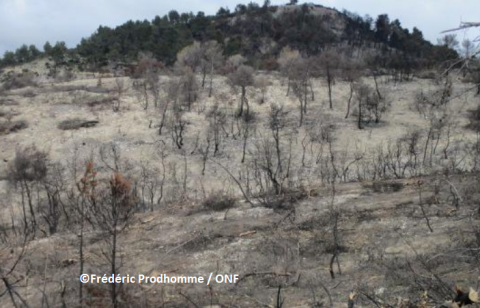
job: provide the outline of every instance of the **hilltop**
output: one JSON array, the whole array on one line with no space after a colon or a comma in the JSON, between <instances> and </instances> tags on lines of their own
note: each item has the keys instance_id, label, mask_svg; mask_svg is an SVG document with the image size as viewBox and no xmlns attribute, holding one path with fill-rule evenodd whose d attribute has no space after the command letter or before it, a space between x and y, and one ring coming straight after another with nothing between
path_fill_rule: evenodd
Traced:
<instances>
[{"instance_id":1,"label":"hilltop","mask_svg":"<svg viewBox=\"0 0 480 308\"><path fill-rule=\"evenodd\" d=\"M99 68L114 62L127 62L136 61L140 52L150 53L158 60L168 65L173 64L179 51L195 41L202 42L213 40L221 44L226 57L238 54L245 56L254 67L265 69L276 69L274 60L285 46L296 49L306 56L313 56L328 48L366 51L380 57L397 57L399 61L420 67L428 67L457 57L456 52L447 45L435 46L424 39L421 31L415 27L412 32L402 27L399 20L390 21L388 15L379 15L375 20L346 11L340 12L334 9L314 4L271 6L266 2L263 6L253 3L246 5L239 4L234 11L220 8L216 15L209 16L200 11L196 14L173 11L164 16L157 16L153 20L134 21L130 20L115 28L101 26L91 36L84 38L76 48L68 50L61 41L53 46L47 42L42 53L34 46L24 45L15 52L7 52L0 63L0 67L28 62L39 57L46 56L55 60L61 57L65 65L79 65L84 69ZM384 60L379 62L384 66L390 65Z\"/></svg>"}]
</instances>

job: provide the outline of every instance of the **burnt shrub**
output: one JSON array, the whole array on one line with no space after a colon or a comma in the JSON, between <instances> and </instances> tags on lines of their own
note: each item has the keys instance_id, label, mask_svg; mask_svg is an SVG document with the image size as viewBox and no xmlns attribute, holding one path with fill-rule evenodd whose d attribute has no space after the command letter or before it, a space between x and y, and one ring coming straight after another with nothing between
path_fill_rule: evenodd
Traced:
<instances>
[{"instance_id":1,"label":"burnt shrub","mask_svg":"<svg viewBox=\"0 0 480 308\"><path fill-rule=\"evenodd\" d=\"M205 209L215 211L223 211L229 209L233 207L235 203L235 199L232 197L225 194L221 192L217 192L212 194L208 197L202 202L202 205Z\"/></svg>"},{"instance_id":2,"label":"burnt shrub","mask_svg":"<svg viewBox=\"0 0 480 308\"><path fill-rule=\"evenodd\" d=\"M74 130L82 128L87 128L95 126L100 122L96 121L92 121L81 119L76 118L74 119L65 120L60 123L59 122L58 128L62 130Z\"/></svg>"},{"instance_id":3,"label":"burnt shrub","mask_svg":"<svg viewBox=\"0 0 480 308\"><path fill-rule=\"evenodd\" d=\"M35 181L39 181L43 179L47 176L48 164L48 153L38 150L34 145L24 148L18 148L16 151L16 155L13 161L10 163L7 174L9 181L15 183L25 181L30 182Z\"/></svg>"},{"instance_id":4,"label":"burnt shrub","mask_svg":"<svg viewBox=\"0 0 480 308\"><path fill-rule=\"evenodd\" d=\"M28 122L24 120L20 120L16 121L12 121L0 122L0 135L6 135L20 130L25 129L28 127Z\"/></svg>"},{"instance_id":5,"label":"burnt shrub","mask_svg":"<svg viewBox=\"0 0 480 308\"><path fill-rule=\"evenodd\" d=\"M404 184L400 182L388 181L375 181L370 185L366 185L368 189L369 188L371 189L376 193L390 193L397 192L401 191L404 187Z\"/></svg>"}]
</instances>

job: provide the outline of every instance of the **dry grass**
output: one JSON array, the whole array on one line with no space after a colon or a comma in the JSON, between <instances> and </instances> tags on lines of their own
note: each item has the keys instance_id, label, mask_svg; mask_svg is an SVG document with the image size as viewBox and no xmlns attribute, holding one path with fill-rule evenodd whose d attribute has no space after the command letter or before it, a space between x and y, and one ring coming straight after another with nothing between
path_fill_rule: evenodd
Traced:
<instances>
[{"instance_id":1,"label":"dry grass","mask_svg":"<svg viewBox=\"0 0 480 308\"><path fill-rule=\"evenodd\" d=\"M34 98L25 98L12 95L11 100L20 103L18 110L27 121L36 128L37 136L24 134L18 141L24 145L39 142L52 149L57 159L62 159L69 155L69 149L86 142L92 145L118 140L124 149L125 159L136 161L149 161L156 152L159 138L166 143L169 153L168 162L177 164L178 169L183 161L181 152L170 147L171 140L169 128L160 138L155 128L160 120L160 112L151 105L147 111L143 110L129 79L125 78L126 91L122 98L121 110L117 113L113 112L111 107L115 98L108 95L92 93L84 89L91 89L96 92L97 79L79 79L60 85L42 84L42 89ZM413 82L394 85L384 78L379 80L381 87L387 92L392 103L391 111L384 116L382 124L362 130L356 129L356 120L354 116L344 120L349 90L349 84L338 81L333 89L334 110L329 110L327 102L328 94L322 79L313 80L315 101L309 101L309 111L306 118L306 123L317 123L322 126L335 125L336 129L333 147L336 152L347 152L347 158L354 155L356 148L362 151L373 149L402 137L408 131L414 129L426 130L429 124L429 120L419 116L411 107L416 92L420 89L428 89L436 87L435 82L428 80L417 80ZM298 100L292 95L286 96L286 85L277 75L266 75L272 85L268 87L264 105L254 103L261 94L259 90L252 88L247 90L252 112L257 118L253 124L247 149L247 158L251 157L254 142L262 136L270 136L267 122L271 104L282 104L288 113L288 128L284 132L284 142L288 148L289 137L293 137L292 146L292 159L296 162L301 159L302 153L301 139L306 134L311 134L304 128L298 128ZM226 112L229 122L239 103L239 93L233 93L223 77L215 77L214 82L214 96L209 98L206 92L200 92L198 101L193 106L192 111L184 113L184 117L189 123L185 129L185 152L192 153L198 137L200 143L205 140L209 127L209 117L206 112L216 103ZM202 158L198 150L192 155L188 155L189 182L194 190L199 190L198 183L204 183L209 190L215 189L227 181L228 185L234 185L228 181L229 177L216 166L207 162L205 178L201 176ZM241 158L242 138L233 139L230 134L229 138L222 137L218 159L232 170L242 170ZM52 125L52 120L48 115L56 118L55 123L71 119L87 119L94 118L102 123L101 127L92 127L88 136L80 133L64 135ZM452 143L456 140L474 140L475 132L462 130L469 121L459 109L453 111L455 121L459 124L451 133ZM462 110L474 108L475 99L469 97L465 105L463 98L452 101L452 106L461 106ZM114 89L115 78L103 78L102 89ZM307 150L306 165L311 167L313 159ZM8 150L0 155L8 160L14 153ZM455 84L455 91L459 92L469 85ZM167 84L169 77L161 76L161 84ZM301 172L314 173L314 169L306 168ZM365 83L373 85L373 79L364 79ZM162 92L161 104L165 103L165 94ZM236 132L238 126L234 120L233 125ZM58 92L54 89L62 86L62 91ZM440 140L439 149L445 143ZM140 142L143 146L134 146ZM353 110L356 103L352 103ZM157 166L160 162L154 161Z\"/></svg>"}]
</instances>

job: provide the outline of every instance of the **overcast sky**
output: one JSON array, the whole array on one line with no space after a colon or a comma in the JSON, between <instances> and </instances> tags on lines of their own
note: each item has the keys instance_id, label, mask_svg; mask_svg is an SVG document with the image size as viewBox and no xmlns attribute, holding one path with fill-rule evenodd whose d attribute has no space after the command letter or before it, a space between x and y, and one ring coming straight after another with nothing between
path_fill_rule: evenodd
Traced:
<instances>
[{"instance_id":1,"label":"overcast sky","mask_svg":"<svg viewBox=\"0 0 480 308\"><path fill-rule=\"evenodd\" d=\"M101 25L113 27L121 24L129 20L151 20L157 15L163 15L174 9L181 13L203 11L208 14L215 14L221 6L233 9L240 2L246 4L248 0L97 0L0 0L0 56L7 50L14 50L23 44L36 44L40 49L47 40L53 43L57 41L65 41L69 47L73 47L80 42L80 38L89 36ZM310 2L340 9L344 9L363 15L368 14L375 17L379 14L387 13L392 20L398 18L403 26L411 29L415 26L422 30L426 38L435 43L440 31L458 26L461 21L480 21L480 0L315 0L299 2ZM464 36L473 37L480 33L480 29L473 29L466 34L462 32L458 33L460 41ZM287 0L272 0L272 4L285 4ZM254 0L258 3L262 4L264 0Z\"/></svg>"}]
</instances>

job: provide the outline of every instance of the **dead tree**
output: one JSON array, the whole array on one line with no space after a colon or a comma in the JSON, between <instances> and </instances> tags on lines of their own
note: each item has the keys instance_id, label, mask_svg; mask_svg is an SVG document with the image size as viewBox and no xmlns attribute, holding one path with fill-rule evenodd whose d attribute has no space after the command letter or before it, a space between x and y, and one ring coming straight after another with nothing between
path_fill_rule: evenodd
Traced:
<instances>
[{"instance_id":1,"label":"dead tree","mask_svg":"<svg viewBox=\"0 0 480 308\"><path fill-rule=\"evenodd\" d=\"M18 245L20 245L16 251L12 249L9 254L4 254L0 256L0 281L2 281L4 286L4 291L0 294L0 298L7 294L14 308L26 307L30 307L27 302L17 290L21 281L23 281L23 277L18 278L18 269L22 260L24 259L27 249L27 245L30 240L32 240L32 234L26 231L23 235Z\"/></svg>"},{"instance_id":2,"label":"dead tree","mask_svg":"<svg viewBox=\"0 0 480 308\"><path fill-rule=\"evenodd\" d=\"M38 226L35 208L36 209L39 201L36 192L41 182L46 178L48 171L48 153L39 150L34 146L29 146L31 147L17 149L14 160L9 164L7 177L10 183L16 188L20 189L24 228L24 232L32 232L34 233Z\"/></svg>"},{"instance_id":3,"label":"dead tree","mask_svg":"<svg viewBox=\"0 0 480 308\"><path fill-rule=\"evenodd\" d=\"M266 103L265 102L265 95L267 91L267 89L271 84L267 76L261 75L262 76L258 76L255 81L255 86L259 89L261 93L260 104Z\"/></svg>"},{"instance_id":4,"label":"dead tree","mask_svg":"<svg viewBox=\"0 0 480 308\"><path fill-rule=\"evenodd\" d=\"M196 73L198 68L201 66L203 54L202 45L198 42L194 42L194 43L183 48L177 55L177 60L175 64L176 68L182 70L185 68L189 68L192 72Z\"/></svg>"},{"instance_id":5,"label":"dead tree","mask_svg":"<svg viewBox=\"0 0 480 308\"><path fill-rule=\"evenodd\" d=\"M283 189L284 175L280 173L278 166L283 164L282 163L278 164L276 161L275 147L274 142L269 138L265 136L261 136L263 137L254 144L255 148L253 153L254 165L254 173L256 176L256 186L259 187L260 194L264 195L268 195L272 193L272 187L274 195L280 195ZM263 182L265 178L267 182Z\"/></svg>"},{"instance_id":6,"label":"dead tree","mask_svg":"<svg viewBox=\"0 0 480 308\"><path fill-rule=\"evenodd\" d=\"M419 163L418 157L420 153L420 149L419 145L421 138L421 132L418 130L414 130L406 133L400 140L400 141L406 149L407 156L408 156L407 160L405 164L405 169L409 169L410 176L416 176L418 171L417 172L417 168Z\"/></svg>"},{"instance_id":7,"label":"dead tree","mask_svg":"<svg viewBox=\"0 0 480 308\"><path fill-rule=\"evenodd\" d=\"M415 183L415 187L417 188L419 196L419 205L422 215L426 222L427 228L428 226L429 231L433 233L433 230L430 223L430 220L425 210L423 198L422 194L423 190L424 181L423 180L419 180Z\"/></svg>"},{"instance_id":8,"label":"dead tree","mask_svg":"<svg viewBox=\"0 0 480 308\"><path fill-rule=\"evenodd\" d=\"M329 267L329 271L332 279L336 278L333 266L336 261L337 266L338 274L342 274L340 265L339 256L341 252L340 236L339 231L339 227L340 211L335 207L336 187L336 178L339 172L335 172L331 182L331 200L329 208L330 220L332 224L333 247L332 256L330 259ZM335 163L335 157L332 148L333 139L329 137L330 161L333 169L336 170Z\"/></svg>"},{"instance_id":9,"label":"dead tree","mask_svg":"<svg viewBox=\"0 0 480 308\"><path fill-rule=\"evenodd\" d=\"M193 71L189 68L185 68L182 72L179 82L180 86L179 87L181 98L183 102L186 106L189 111L191 110L191 107L194 102L197 101L198 87L196 77Z\"/></svg>"},{"instance_id":10,"label":"dead tree","mask_svg":"<svg viewBox=\"0 0 480 308\"><path fill-rule=\"evenodd\" d=\"M421 91L417 93L414 101L413 102L413 108L422 116L427 119L433 116L439 118L445 113L453 91L453 85L450 79L446 77L442 85L436 89L432 91L427 92Z\"/></svg>"},{"instance_id":11,"label":"dead tree","mask_svg":"<svg viewBox=\"0 0 480 308\"><path fill-rule=\"evenodd\" d=\"M330 217L332 224L333 246L333 250L329 265L329 272L331 276L332 280L336 278L334 270L334 265L336 261L338 273L339 274L341 275L341 269L340 265L339 256L341 251L341 247L339 243L339 232L338 228L339 220L339 212L336 210L332 208L330 212Z\"/></svg>"},{"instance_id":12,"label":"dead tree","mask_svg":"<svg viewBox=\"0 0 480 308\"><path fill-rule=\"evenodd\" d=\"M209 157L209 155L211 144L211 140L212 138L211 133L209 130L205 139L205 144L202 144L202 146L200 146L199 151L202 157L202 171L201 173L203 177L205 174L206 168L206 164Z\"/></svg>"},{"instance_id":13,"label":"dead tree","mask_svg":"<svg viewBox=\"0 0 480 308\"><path fill-rule=\"evenodd\" d=\"M75 184L78 191L78 195L74 190L70 193L70 199L75 204L74 208L77 212L77 214L79 229L78 237L79 241L78 245L79 263L79 275L84 274L85 255L84 250L85 242L84 235L87 222L90 222L93 227L94 225L89 215L90 211L96 203L96 188L98 184L97 175L93 161L88 161L82 178ZM83 306L83 284L80 280L79 285L79 305Z\"/></svg>"},{"instance_id":14,"label":"dead tree","mask_svg":"<svg viewBox=\"0 0 480 308\"><path fill-rule=\"evenodd\" d=\"M250 109L247 98L247 88L253 86L255 81L254 76L254 72L253 68L249 67L250 66L241 65L232 73L228 75L228 80L230 84L233 88L240 88L241 92L241 98L240 105L238 113L238 116L242 116L245 108L246 113L248 117Z\"/></svg>"},{"instance_id":15,"label":"dead tree","mask_svg":"<svg viewBox=\"0 0 480 308\"><path fill-rule=\"evenodd\" d=\"M350 90L349 97L347 103L347 109L345 119L349 117L351 109L351 104L355 90L355 85L359 80L361 76L362 67L359 62L352 60L343 60L341 63L341 69L342 67L341 73L344 80L349 83Z\"/></svg>"},{"instance_id":16,"label":"dead tree","mask_svg":"<svg viewBox=\"0 0 480 308\"><path fill-rule=\"evenodd\" d=\"M119 145L115 142L111 142L102 145L99 150L99 155L100 159L103 164L109 171L117 173L120 172L126 172L130 166L122 160L121 155L121 150Z\"/></svg>"},{"instance_id":17,"label":"dead tree","mask_svg":"<svg viewBox=\"0 0 480 308\"><path fill-rule=\"evenodd\" d=\"M243 142L242 151L242 160L241 158L242 165L245 161L247 148L248 140L250 136L252 133L253 126L255 121L255 117L253 113L249 113L251 114L248 116L244 115L243 117L236 118L236 121L238 129L238 135L242 138Z\"/></svg>"},{"instance_id":18,"label":"dead tree","mask_svg":"<svg viewBox=\"0 0 480 308\"><path fill-rule=\"evenodd\" d=\"M137 80L133 82L133 87L136 91L137 96L144 110L147 110L149 106L149 94L148 85L146 81L144 80Z\"/></svg>"},{"instance_id":19,"label":"dead tree","mask_svg":"<svg viewBox=\"0 0 480 308\"><path fill-rule=\"evenodd\" d=\"M282 139L281 133L287 124L287 119L288 112L284 111L283 106L272 104L269 115L269 127L271 131L273 138L275 142L275 148L277 159L277 169L279 173L283 173L282 160L282 154L281 137Z\"/></svg>"},{"instance_id":20,"label":"dead tree","mask_svg":"<svg viewBox=\"0 0 480 308\"><path fill-rule=\"evenodd\" d=\"M114 89L115 93L115 99L111 101L113 102L112 108L113 112L117 112L120 111L121 106L121 102L123 95L125 92L125 87L124 80L119 78L116 78L115 81Z\"/></svg>"},{"instance_id":21,"label":"dead tree","mask_svg":"<svg viewBox=\"0 0 480 308\"><path fill-rule=\"evenodd\" d=\"M209 127L208 129L209 133L213 138L213 142L214 146L213 155L214 157L219 153L222 140L222 128L225 124L227 119L226 118L226 114L220 108L218 104L215 104L211 109L208 114L209 123Z\"/></svg>"},{"instance_id":22,"label":"dead tree","mask_svg":"<svg viewBox=\"0 0 480 308\"><path fill-rule=\"evenodd\" d=\"M448 105L453 91L452 82L447 77L441 87L430 92L426 93L422 91L417 94L414 102L414 107L420 115L421 115L428 121L429 127L427 135L425 140L423 160L424 165L426 162L429 155L430 158L430 165L432 165L433 154L435 153L441 134L442 135L444 128L450 130L449 125L450 125ZM438 140L435 144L434 140ZM448 140L451 138L448 135Z\"/></svg>"},{"instance_id":23,"label":"dead tree","mask_svg":"<svg viewBox=\"0 0 480 308\"><path fill-rule=\"evenodd\" d=\"M145 53L140 53L139 58L138 64L135 68L134 77L138 79L133 82L134 88L137 92L138 99L143 99L143 107L146 111L149 107L150 95L151 93L155 107L158 105L159 99L159 93L160 89L159 82L159 73L164 67L163 63L160 62L154 58L151 54Z\"/></svg>"},{"instance_id":24,"label":"dead tree","mask_svg":"<svg viewBox=\"0 0 480 308\"><path fill-rule=\"evenodd\" d=\"M337 52L332 50L328 51L324 51L317 59L319 67L321 71L320 74L326 78L328 89L329 99L329 103L330 109L333 109L332 88L335 83L337 72L340 65L340 58Z\"/></svg>"},{"instance_id":25,"label":"dead tree","mask_svg":"<svg viewBox=\"0 0 480 308\"><path fill-rule=\"evenodd\" d=\"M289 96L291 83L291 76L292 68L295 64L301 57L300 53L296 50L294 50L287 46L283 48L278 59L279 67L280 65L280 71L282 74L287 80L287 94L285 95Z\"/></svg>"},{"instance_id":26,"label":"dead tree","mask_svg":"<svg viewBox=\"0 0 480 308\"><path fill-rule=\"evenodd\" d=\"M247 61L247 59L241 55L240 54L236 54L236 55L231 56L226 60L222 69L222 72L227 75L232 73L236 71L240 66L244 65Z\"/></svg>"},{"instance_id":27,"label":"dead tree","mask_svg":"<svg viewBox=\"0 0 480 308\"><path fill-rule=\"evenodd\" d=\"M280 106L273 106L270 111L268 123L271 135L271 137L261 134L254 144L254 148L252 152L252 160L250 167L260 196L266 198L261 202L269 203L269 196L279 196L283 194L285 182L289 178L292 159L292 138L288 138L288 147L287 149L283 139L285 138L283 130L286 126L286 117L287 113Z\"/></svg>"},{"instance_id":28,"label":"dead tree","mask_svg":"<svg viewBox=\"0 0 480 308\"><path fill-rule=\"evenodd\" d=\"M166 122L167 116L168 110L169 112L169 107L170 105L177 106L179 106L178 105L180 86L177 80L170 80L167 86L167 96L164 103L161 105L160 112L160 121L158 129L158 134L161 135Z\"/></svg>"},{"instance_id":29,"label":"dead tree","mask_svg":"<svg viewBox=\"0 0 480 308\"><path fill-rule=\"evenodd\" d=\"M184 118L184 112L183 108L184 104L179 97L181 90L181 86L176 86L173 83L170 88L169 96L171 95L172 102L171 111L169 115L168 123L173 144L177 146L178 149L182 149L183 145L184 133L186 129L187 123Z\"/></svg>"},{"instance_id":30,"label":"dead tree","mask_svg":"<svg viewBox=\"0 0 480 308\"><path fill-rule=\"evenodd\" d=\"M96 221L96 226L105 233L105 241L107 249L102 254L110 268L110 274L116 277L122 264L119 258L118 253L121 248L119 242L119 237L129 224L134 213L136 200L132 192L132 187L129 180L119 173L113 173L109 180L104 181L97 187L92 205L93 216ZM119 307L118 295L119 291L116 283L110 283L110 296L112 303L112 307L116 308Z\"/></svg>"},{"instance_id":31,"label":"dead tree","mask_svg":"<svg viewBox=\"0 0 480 308\"><path fill-rule=\"evenodd\" d=\"M387 100L382 96L378 90L376 90L376 92L372 95L368 97L367 98L365 106L366 108L365 109L367 113L368 118L368 122L371 122L373 118L373 120L376 124L380 123L381 118L389 109L389 104Z\"/></svg>"},{"instance_id":32,"label":"dead tree","mask_svg":"<svg viewBox=\"0 0 480 308\"><path fill-rule=\"evenodd\" d=\"M307 112L308 99L310 80L310 66L307 60L302 58L298 58L291 66L290 81L292 90L299 101L300 106L300 113L299 126L303 126L304 116Z\"/></svg>"},{"instance_id":33,"label":"dead tree","mask_svg":"<svg viewBox=\"0 0 480 308\"><path fill-rule=\"evenodd\" d=\"M184 144L184 134L186 129L187 123L183 118L183 112L176 110L175 109L171 117L171 134L172 140L179 150L180 148L181 150Z\"/></svg>"},{"instance_id":34,"label":"dead tree","mask_svg":"<svg viewBox=\"0 0 480 308\"><path fill-rule=\"evenodd\" d=\"M158 72L154 70L150 70L146 75L144 78L145 78L145 82L149 91L151 94L153 101L155 107L158 107L160 100L160 95L161 89L160 85L159 74Z\"/></svg>"},{"instance_id":35,"label":"dead tree","mask_svg":"<svg viewBox=\"0 0 480 308\"><path fill-rule=\"evenodd\" d=\"M215 70L222 66L223 62L223 51L221 46L218 42L214 41L208 41L202 45L202 59L201 63L202 69L202 88L206 87L205 86L205 81L207 73L208 72L210 78L209 85L209 97L213 96L212 95L213 89L213 79Z\"/></svg>"},{"instance_id":36,"label":"dead tree","mask_svg":"<svg viewBox=\"0 0 480 308\"><path fill-rule=\"evenodd\" d=\"M39 194L43 194L46 200L40 205L40 213L43 219L48 226L49 234L51 235L57 232L63 217L67 225L70 221L70 209L67 209L64 199L65 192L67 188L65 184L66 180L63 175L65 169L59 164L51 164L49 167L49 171L46 177L41 181L42 190Z\"/></svg>"},{"instance_id":37,"label":"dead tree","mask_svg":"<svg viewBox=\"0 0 480 308\"><path fill-rule=\"evenodd\" d=\"M377 124L379 123L383 114L387 111L389 106L388 101L384 98L380 98L377 93L375 93L373 89L367 85L363 84L356 85L355 91L358 104L358 116L357 120L359 129L364 129L363 125L373 122Z\"/></svg>"},{"instance_id":38,"label":"dead tree","mask_svg":"<svg viewBox=\"0 0 480 308\"><path fill-rule=\"evenodd\" d=\"M140 169L139 179L137 184L139 192L140 197L144 204L143 208L145 209L149 208L152 213L155 208L159 206L164 197L164 189L166 177L165 162L165 151L162 149L159 154L162 167L163 168L159 168L153 165L147 164L141 164Z\"/></svg>"},{"instance_id":39,"label":"dead tree","mask_svg":"<svg viewBox=\"0 0 480 308\"><path fill-rule=\"evenodd\" d=\"M358 130L359 129L363 129L363 113L364 106L368 98L371 94L371 91L368 86L364 85L359 85L355 90L358 104L357 117Z\"/></svg>"}]
</instances>

